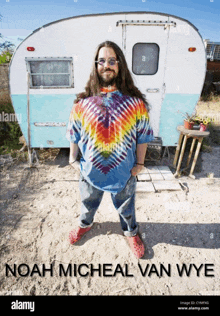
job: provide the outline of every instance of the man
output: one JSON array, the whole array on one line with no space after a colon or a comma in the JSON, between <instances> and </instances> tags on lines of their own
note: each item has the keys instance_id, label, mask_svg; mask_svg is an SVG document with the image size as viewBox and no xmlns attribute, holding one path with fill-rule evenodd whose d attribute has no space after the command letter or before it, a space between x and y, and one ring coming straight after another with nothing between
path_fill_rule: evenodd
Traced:
<instances>
[{"instance_id":1,"label":"man","mask_svg":"<svg viewBox=\"0 0 220 316\"><path fill-rule=\"evenodd\" d=\"M147 103L140 91L135 87L124 56L120 48L114 42L106 41L98 46L95 55L94 65L84 92L78 95L71 112L66 136L70 143L70 155L69 162L75 170L80 169L79 189L81 196L81 211L79 227L71 232L69 236L71 244L75 243L87 232L91 229L96 211L102 199L104 191L111 192L112 201L119 214L121 227L136 258L141 258L144 254L144 245L138 234L138 227L135 217L135 199L136 175L143 169L147 145L153 138L153 132L150 126L147 108ZM76 160L79 148L82 155L80 163Z\"/></svg>"}]
</instances>

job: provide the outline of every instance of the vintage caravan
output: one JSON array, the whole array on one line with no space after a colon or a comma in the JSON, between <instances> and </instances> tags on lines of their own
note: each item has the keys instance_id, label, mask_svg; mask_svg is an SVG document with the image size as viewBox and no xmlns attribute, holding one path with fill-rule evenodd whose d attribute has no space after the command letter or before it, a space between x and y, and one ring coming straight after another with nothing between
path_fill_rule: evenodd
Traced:
<instances>
[{"instance_id":1,"label":"vintage caravan","mask_svg":"<svg viewBox=\"0 0 220 316\"><path fill-rule=\"evenodd\" d=\"M56 21L45 25L34 31L17 47L10 64L10 93L15 112L21 116L20 126L29 148L45 148L52 147L56 148L69 147L69 143L65 136L69 116L76 94L83 91L91 70L95 49L102 42L106 40L113 41L120 46L124 53L135 83L148 100L151 108L150 114L155 136L161 137L163 146L176 146L178 139L177 126L183 123L182 112L192 113L200 96L203 87L206 71L206 53L203 41L196 27L188 21L179 17L168 14L149 12L123 12L117 13L98 14L77 16Z\"/></svg>"}]
</instances>

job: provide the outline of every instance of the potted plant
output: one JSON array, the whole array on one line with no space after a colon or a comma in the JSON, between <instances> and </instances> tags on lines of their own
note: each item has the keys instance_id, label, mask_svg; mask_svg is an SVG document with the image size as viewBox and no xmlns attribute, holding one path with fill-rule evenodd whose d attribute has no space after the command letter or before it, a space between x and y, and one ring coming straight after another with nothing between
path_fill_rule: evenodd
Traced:
<instances>
[{"instance_id":1,"label":"potted plant","mask_svg":"<svg viewBox=\"0 0 220 316\"><path fill-rule=\"evenodd\" d=\"M211 121L211 119L207 117L198 117L198 115L195 119L195 123L196 121L200 126L200 131L204 131L206 130L208 125Z\"/></svg>"},{"instance_id":2,"label":"potted plant","mask_svg":"<svg viewBox=\"0 0 220 316\"><path fill-rule=\"evenodd\" d=\"M182 114L184 118L184 128L189 129L193 129L194 124L196 116L194 113L192 114L191 115L186 112L187 113L182 113Z\"/></svg>"}]
</instances>

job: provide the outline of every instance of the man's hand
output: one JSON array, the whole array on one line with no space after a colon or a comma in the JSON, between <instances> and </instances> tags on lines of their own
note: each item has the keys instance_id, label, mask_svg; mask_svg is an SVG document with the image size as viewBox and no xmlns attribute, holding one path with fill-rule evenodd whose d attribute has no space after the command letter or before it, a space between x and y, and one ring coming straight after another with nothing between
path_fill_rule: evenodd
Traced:
<instances>
[{"instance_id":1,"label":"man's hand","mask_svg":"<svg viewBox=\"0 0 220 316\"><path fill-rule=\"evenodd\" d=\"M71 167L77 172L79 173L80 171L80 162L78 161L76 161L73 163L70 162Z\"/></svg>"},{"instance_id":2,"label":"man's hand","mask_svg":"<svg viewBox=\"0 0 220 316\"><path fill-rule=\"evenodd\" d=\"M145 167L141 165L138 165L134 166L131 170L131 174L132 176L136 176L137 174L141 172L141 170Z\"/></svg>"}]
</instances>

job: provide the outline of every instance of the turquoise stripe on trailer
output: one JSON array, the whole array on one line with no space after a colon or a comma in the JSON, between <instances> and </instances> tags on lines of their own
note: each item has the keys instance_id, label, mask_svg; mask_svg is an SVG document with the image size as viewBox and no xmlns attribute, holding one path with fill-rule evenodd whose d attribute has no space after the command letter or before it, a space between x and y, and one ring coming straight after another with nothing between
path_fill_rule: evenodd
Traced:
<instances>
[{"instance_id":1,"label":"turquoise stripe on trailer","mask_svg":"<svg viewBox=\"0 0 220 316\"><path fill-rule=\"evenodd\" d=\"M183 125L183 121L184 119L182 113L188 112L190 115L194 111L200 96L199 94L166 94L161 106L160 120L159 131L159 136L162 137L163 146L173 146L177 145L179 134L177 130L177 125Z\"/></svg>"},{"instance_id":2,"label":"turquoise stripe on trailer","mask_svg":"<svg viewBox=\"0 0 220 316\"><path fill-rule=\"evenodd\" d=\"M31 139L31 148L47 147L62 148L69 147L69 143L65 136L67 126L71 109L72 109L73 103L76 96L74 95L63 94L63 95L58 94L48 95L37 95L30 95L30 117ZM12 100L15 111L21 118L21 122L19 122L22 132L27 142L28 137L27 110L27 95L12 95Z\"/></svg>"}]
</instances>

